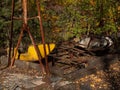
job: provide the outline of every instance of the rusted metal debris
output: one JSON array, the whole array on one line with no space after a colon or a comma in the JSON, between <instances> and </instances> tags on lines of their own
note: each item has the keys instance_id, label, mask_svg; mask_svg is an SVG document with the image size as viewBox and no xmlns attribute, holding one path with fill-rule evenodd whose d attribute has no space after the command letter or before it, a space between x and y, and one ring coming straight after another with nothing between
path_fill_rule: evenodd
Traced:
<instances>
[{"instance_id":1,"label":"rusted metal debris","mask_svg":"<svg viewBox=\"0 0 120 90\"><path fill-rule=\"evenodd\" d=\"M70 77L68 78L74 77L74 78L85 75L88 73L95 72L97 67L97 65L96 67L97 64L99 69L102 65L102 61L98 60L90 60L93 58L97 57L96 54L97 51L102 50L100 51L105 53L105 51L104 50L108 48L98 47L100 48L91 48L93 49L88 48L84 48L80 46L79 42L75 42L74 39L69 40L71 41L67 41L60 43L58 43L57 47L58 46L55 50L51 55L53 58L55 62L53 65L53 69L54 69L56 70L52 70L52 71L61 76L66 77ZM95 50L96 52L94 52ZM95 62L95 66L94 64ZM78 74L80 75L77 75Z\"/></svg>"},{"instance_id":2,"label":"rusted metal debris","mask_svg":"<svg viewBox=\"0 0 120 90\"><path fill-rule=\"evenodd\" d=\"M98 37L92 37L88 36L86 37L80 38L82 39L78 41L80 47L91 50L93 49L94 50L103 49L101 48L105 49L111 47L113 45L113 41L110 37L106 36Z\"/></svg>"},{"instance_id":3,"label":"rusted metal debris","mask_svg":"<svg viewBox=\"0 0 120 90\"><path fill-rule=\"evenodd\" d=\"M98 38L94 38L94 39L90 37L85 37L80 40L76 41L73 39L69 40L71 41L62 42L61 44L59 43L58 42L58 46L54 54L51 54L55 57L54 58L58 59L58 60L63 58L65 59L69 59L76 58L76 60L79 60L79 57L84 56L95 56L96 54L94 51L98 52L101 51L105 52L103 51L110 49L113 44L113 42L111 38L107 37Z\"/></svg>"},{"instance_id":4,"label":"rusted metal debris","mask_svg":"<svg viewBox=\"0 0 120 90\"><path fill-rule=\"evenodd\" d=\"M76 42L70 41L66 41L68 42L64 42L60 44L62 45L58 44L58 46L55 51L51 54L48 56L52 56L55 62L55 64L53 64L56 68L56 64L59 68L58 73L60 69L62 71L64 72L61 72L65 75L68 75L75 72L79 70L87 67L88 61L80 58L82 56L90 56L92 53L86 50L82 50L78 48L77 49L75 45L78 45L74 43Z\"/></svg>"},{"instance_id":5,"label":"rusted metal debris","mask_svg":"<svg viewBox=\"0 0 120 90\"><path fill-rule=\"evenodd\" d=\"M66 59L72 58L76 58L76 59L82 56L88 56L93 55L95 54L90 51L86 49L79 47L77 43L73 41L68 41L64 42L60 45L59 43L58 46L56 49L53 53L54 54L51 54L54 58L59 59L65 57L66 57ZM61 57L62 56L64 57Z\"/></svg>"}]
</instances>

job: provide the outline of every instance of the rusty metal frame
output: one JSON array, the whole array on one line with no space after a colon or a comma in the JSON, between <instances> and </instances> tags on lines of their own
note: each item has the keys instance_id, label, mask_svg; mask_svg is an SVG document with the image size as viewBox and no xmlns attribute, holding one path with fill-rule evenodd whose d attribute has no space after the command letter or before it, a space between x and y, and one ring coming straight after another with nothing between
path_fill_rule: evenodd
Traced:
<instances>
[{"instance_id":1,"label":"rusty metal frame","mask_svg":"<svg viewBox=\"0 0 120 90\"><path fill-rule=\"evenodd\" d=\"M36 52L37 53L40 65L40 67L42 70L42 75L48 75L50 74L49 69L48 60L46 59L48 59L46 54L45 39L43 28L42 24L42 20L40 10L40 4L39 0L36 0L36 3L38 12L38 16L34 17L28 18L27 13L27 0L22 0L23 14L23 18L20 18L14 17L14 12L15 2L16 1L12 0L12 8L11 21L11 25L10 38L9 49L10 47L9 51L8 62L8 66L9 64L11 69L14 64L15 60L15 59L18 49L19 46L22 39L23 33L24 35L24 30L26 30L31 40ZM41 58L42 58L38 48L35 42L31 33L30 34L30 29L28 25L27 24L28 20L35 19L33 18L38 18L40 26L40 34L42 38L42 42L43 46L45 53L44 51L45 57L45 63L46 63L45 68L41 60ZM11 55L12 41L13 27L13 22L14 18L16 20L23 20L23 26L22 26L20 34L18 40L16 47L15 52L11 60Z\"/></svg>"},{"instance_id":2,"label":"rusty metal frame","mask_svg":"<svg viewBox=\"0 0 120 90\"><path fill-rule=\"evenodd\" d=\"M42 20L40 10L40 4L39 0L36 0L36 3L38 12L38 16L37 16L39 20L40 28L40 32L42 33L40 33L42 37L42 41L44 50L45 58L46 67L46 71L49 75L50 72L48 63L48 59L46 53L45 40L44 36L45 38L44 33L42 24Z\"/></svg>"},{"instance_id":3,"label":"rusty metal frame","mask_svg":"<svg viewBox=\"0 0 120 90\"><path fill-rule=\"evenodd\" d=\"M9 48L8 61L8 67L10 65L11 61L11 52L12 44L12 40L13 28L13 21L14 11L14 7L15 5L14 0L12 0L12 7L11 20L11 28L9 34L10 32L9 37Z\"/></svg>"}]
</instances>

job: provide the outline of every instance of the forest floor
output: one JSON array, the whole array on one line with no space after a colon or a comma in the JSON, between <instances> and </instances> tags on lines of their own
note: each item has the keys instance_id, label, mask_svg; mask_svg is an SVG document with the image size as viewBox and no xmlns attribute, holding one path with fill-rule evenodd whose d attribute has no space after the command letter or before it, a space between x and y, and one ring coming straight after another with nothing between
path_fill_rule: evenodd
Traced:
<instances>
[{"instance_id":1,"label":"forest floor","mask_svg":"<svg viewBox=\"0 0 120 90\"><path fill-rule=\"evenodd\" d=\"M86 55L76 56L74 57L68 50L64 50L64 51L65 52L61 51L57 55L57 60L56 57L53 63L49 62L50 69L51 75L47 80L48 81L44 80L44 78L41 74L39 63L35 62L26 62L18 60L15 61L15 65L11 68L13 69L6 68L7 62L7 56L3 55L0 58L0 63L1 61L0 68L0 90L120 90L120 54L116 53L118 54L105 54L101 56L91 55Z\"/></svg>"},{"instance_id":2,"label":"forest floor","mask_svg":"<svg viewBox=\"0 0 120 90\"><path fill-rule=\"evenodd\" d=\"M91 71L91 69L87 70L86 72L86 67L85 69L77 70L78 71L82 71L82 72L71 75L67 74L68 75L63 74L64 70L63 72L58 70L59 68L53 66L51 69L55 69L58 71L52 70L52 74L54 74L49 78L51 78L49 83L43 81L43 77L41 76L40 72L34 69L22 68L15 66L10 70L9 68L4 68L4 65L1 65L0 68L0 90L119 90L120 86L120 62L119 58L117 58L113 60L115 61L111 63L110 62L109 67L105 68L107 69L102 69L97 66L94 65L95 68L94 68L93 67L92 73L85 73ZM88 58L92 58L92 59L94 58L90 57ZM40 66L38 65L39 66L35 68L37 68ZM94 69L97 68L100 68L98 69ZM59 72L60 74L57 73ZM21 62L23 62L22 60ZM103 67L102 65L101 67ZM61 75L62 74L64 75Z\"/></svg>"}]
</instances>

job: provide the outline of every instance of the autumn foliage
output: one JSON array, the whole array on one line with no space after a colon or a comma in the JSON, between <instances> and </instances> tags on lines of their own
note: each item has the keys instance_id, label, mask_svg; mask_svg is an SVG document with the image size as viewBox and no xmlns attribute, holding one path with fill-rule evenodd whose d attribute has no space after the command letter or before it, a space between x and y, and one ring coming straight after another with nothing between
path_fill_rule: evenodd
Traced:
<instances>
[{"instance_id":1,"label":"autumn foliage","mask_svg":"<svg viewBox=\"0 0 120 90\"><path fill-rule=\"evenodd\" d=\"M120 2L117 0L40 0L41 4L41 9L43 24L45 35L46 42L57 42L65 40L67 40L72 37L80 37L83 35L98 34L111 35L118 32L120 28L120 20L119 22L120 16ZM5 1L0 1L0 12L1 10L0 19L0 36L1 40L0 41L0 45L7 46L7 43L9 39L10 22L11 12L11 0L3 0ZM41 42L41 37L39 33L38 35L39 29L39 24L37 19L29 21L29 25L32 33L37 42ZM35 16L37 15L36 4L34 0L28 0L28 7L29 17ZM14 26L14 36L13 34L14 40L12 40L16 43L20 30L21 24L23 22L19 21L15 21ZM20 0L16 1L15 2L15 15L19 17L22 17L22 13L21 2ZM24 40L22 41L26 42L26 40L29 44L29 38L25 37L27 36L25 33Z\"/></svg>"}]
</instances>

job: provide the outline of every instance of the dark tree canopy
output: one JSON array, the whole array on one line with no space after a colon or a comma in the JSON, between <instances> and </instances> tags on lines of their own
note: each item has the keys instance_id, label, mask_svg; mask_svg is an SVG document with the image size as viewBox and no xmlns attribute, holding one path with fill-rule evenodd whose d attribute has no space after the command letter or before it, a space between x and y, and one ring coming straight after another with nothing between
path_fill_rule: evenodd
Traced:
<instances>
[{"instance_id":1,"label":"dark tree canopy","mask_svg":"<svg viewBox=\"0 0 120 90\"><path fill-rule=\"evenodd\" d=\"M83 35L95 34L110 35L118 32L120 28L120 20L119 22L120 16L120 2L117 0L40 0L41 4L41 10L43 22L44 32L45 30L45 36L46 42L58 42L62 40L67 40L70 38L75 36L80 38L82 34ZM6 47L8 44L9 37L9 33L11 21L11 5L12 1L10 0L3 0L1 1L0 2L0 13L1 11L0 18L0 46L2 46ZM41 42L41 37L39 33L39 25L38 20L34 19L29 21L29 25L32 33L34 36L34 37L38 43ZM29 14L28 12L29 17L31 17L37 15L37 12L35 2L34 0L28 0L28 8ZM15 20L17 21L14 21L14 31L13 35L14 39L13 40L16 44L22 23L23 22ZM22 13L21 0L15 0L15 16L20 17L22 17ZM29 39L26 34L25 34L23 42L27 42L29 45Z\"/></svg>"}]
</instances>

